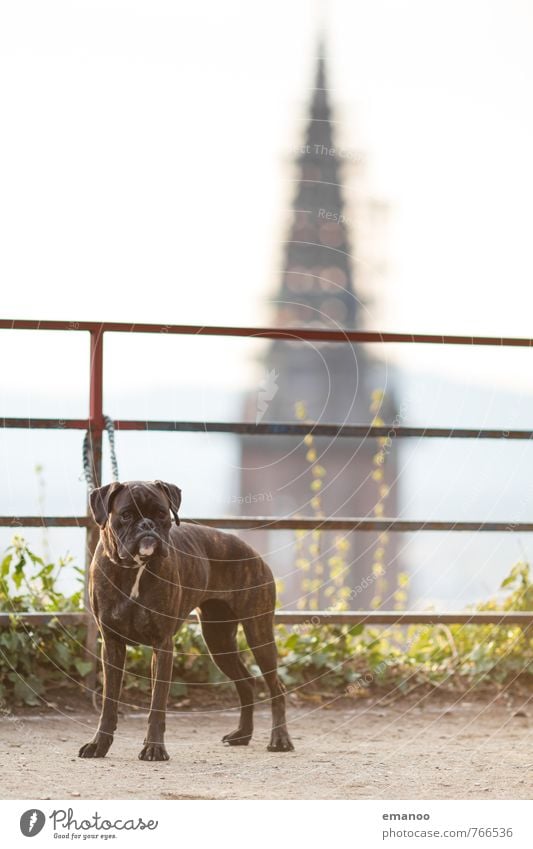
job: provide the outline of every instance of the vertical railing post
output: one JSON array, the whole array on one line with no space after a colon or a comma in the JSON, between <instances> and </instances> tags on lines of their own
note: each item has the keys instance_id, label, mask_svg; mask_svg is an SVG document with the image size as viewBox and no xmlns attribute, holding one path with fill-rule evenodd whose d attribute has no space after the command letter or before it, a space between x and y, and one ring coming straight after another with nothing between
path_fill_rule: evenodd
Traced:
<instances>
[{"instance_id":1,"label":"vertical railing post","mask_svg":"<svg viewBox=\"0 0 533 849\"><path fill-rule=\"evenodd\" d=\"M89 406L89 431L90 457L92 476L96 486L101 486L102 464L103 401L103 331L100 327L90 330L90 383ZM88 588L89 578L89 569L94 552L99 539L99 528L92 520L88 503L87 511L90 521L87 531L86 548L86 568L84 592L84 600L85 608L89 615L87 619L86 650L88 657L93 663L93 671L88 678L87 682L90 690L94 691L96 684L97 646L98 632L95 620L90 612L90 605Z\"/></svg>"}]
</instances>

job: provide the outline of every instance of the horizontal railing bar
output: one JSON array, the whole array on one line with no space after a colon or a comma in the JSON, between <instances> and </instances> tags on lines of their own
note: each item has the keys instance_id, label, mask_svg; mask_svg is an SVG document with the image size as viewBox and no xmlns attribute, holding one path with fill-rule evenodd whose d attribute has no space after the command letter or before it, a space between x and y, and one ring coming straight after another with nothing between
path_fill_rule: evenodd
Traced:
<instances>
[{"instance_id":1,"label":"horizontal railing bar","mask_svg":"<svg viewBox=\"0 0 533 849\"><path fill-rule=\"evenodd\" d=\"M533 625L533 612L523 611L443 612L395 611L341 611L331 612L327 610L309 611L283 611L279 610L275 612L276 624L301 624L309 626L334 624L401 625L422 624L431 625L448 624L507 625L511 624L527 626ZM16 612L14 613L0 613L0 627L7 627L13 619L32 625L46 624L55 619L66 625L81 624L85 622L90 614L82 612L76 613L64 612L52 613L30 612ZM189 620L197 621L196 615L191 614Z\"/></svg>"},{"instance_id":2,"label":"horizontal railing bar","mask_svg":"<svg viewBox=\"0 0 533 849\"><path fill-rule=\"evenodd\" d=\"M275 617L277 624L306 624L310 626L314 625L339 624L380 624L384 625L435 624L516 624L529 625L533 624L533 612L524 612L520 611L463 612L458 613L450 612L388 611L341 611L331 612L326 611L276 611Z\"/></svg>"},{"instance_id":3,"label":"horizontal railing bar","mask_svg":"<svg viewBox=\"0 0 533 849\"><path fill-rule=\"evenodd\" d=\"M375 426L362 424L352 425L322 424L309 423L265 422L258 424L245 422L145 421L124 421L116 420L115 425L116 430L126 431L131 430L230 433L242 435L265 435L304 436L312 433L315 437L326 436L361 438L385 438L389 437L410 438L415 437L428 438L503 439L517 439L524 440L533 439L533 430L413 427L389 425Z\"/></svg>"},{"instance_id":4,"label":"horizontal railing bar","mask_svg":"<svg viewBox=\"0 0 533 849\"><path fill-rule=\"evenodd\" d=\"M85 430L89 429L90 423L90 419L67 419L45 418L34 418L6 417L0 419L0 427L11 429L66 429Z\"/></svg>"},{"instance_id":5,"label":"horizontal railing bar","mask_svg":"<svg viewBox=\"0 0 533 849\"><path fill-rule=\"evenodd\" d=\"M0 516L0 527L6 527L14 529L18 528L43 527L75 527L86 528L94 524L88 516L67 516L48 516L44 517L38 516L16 516L14 517Z\"/></svg>"},{"instance_id":6,"label":"horizontal railing bar","mask_svg":"<svg viewBox=\"0 0 533 849\"><path fill-rule=\"evenodd\" d=\"M311 517L256 517L228 516L226 517L204 517L182 518L182 522L188 522L205 526L224 529L263 530L339 530L369 532L461 531L466 532L533 532L533 522L483 522L461 521L405 520L386 518L379 519L352 517L329 518ZM26 516L12 517L0 516L0 527L89 527L93 522L88 516L68 517L52 517Z\"/></svg>"},{"instance_id":7,"label":"horizontal railing bar","mask_svg":"<svg viewBox=\"0 0 533 849\"><path fill-rule=\"evenodd\" d=\"M374 426L362 424L350 425L279 422L257 424L249 422L158 421L136 420L114 420L114 426L117 431L151 431L224 433L244 435L265 435L304 436L311 433L317 437L326 436L361 438L439 438L529 440L533 439L533 430L419 427L398 426L392 425ZM0 419L0 426L16 429L88 429L90 425L89 419L11 418Z\"/></svg>"},{"instance_id":8,"label":"horizontal railing bar","mask_svg":"<svg viewBox=\"0 0 533 849\"><path fill-rule=\"evenodd\" d=\"M87 331L98 334L103 332L148 333L208 336L225 336L291 340L366 343L402 343L493 346L504 347L533 347L533 339L516 337L499 337L435 334L378 332L343 330L331 330L310 327L290 328L186 325L136 324L113 322L83 322L0 319L0 329L29 330Z\"/></svg>"},{"instance_id":9,"label":"horizontal railing bar","mask_svg":"<svg viewBox=\"0 0 533 849\"><path fill-rule=\"evenodd\" d=\"M484 522L403 520L386 518L374 519L346 517L334 518L304 517L283 518L273 517L222 517L218 518L191 518L182 520L207 526L230 529L263 530L289 530L293 529L310 530L342 530L380 532L390 531L403 532L428 531L505 532L533 532L533 522Z\"/></svg>"},{"instance_id":10,"label":"horizontal railing bar","mask_svg":"<svg viewBox=\"0 0 533 849\"><path fill-rule=\"evenodd\" d=\"M20 612L16 611L12 613L0 613L0 627L7 627L13 619L21 621L33 625L38 625L47 624L56 619L66 625L71 625L84 624L90 614L84 611L76 612L63 612L59 611L54 613L48 612Z\"/></svg>"}]
</instances>

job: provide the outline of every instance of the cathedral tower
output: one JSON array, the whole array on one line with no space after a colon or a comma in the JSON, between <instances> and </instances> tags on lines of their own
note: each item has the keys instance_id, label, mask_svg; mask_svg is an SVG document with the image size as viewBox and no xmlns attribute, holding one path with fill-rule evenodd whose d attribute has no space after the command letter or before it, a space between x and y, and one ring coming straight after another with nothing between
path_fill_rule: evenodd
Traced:
<instances>
[{"instance_id":1,"label":"cathedral tower","mask_svg":"<svg viewBox=\"0 0 533 849\"><path fill-rule=\"evenodd\" d=\"M273 325L285 328L314 326L330 329L358 329L361 311L354 281L352 234L354 228L344 204L343 176L345 159L337 147L326 76L326 59L319 49L305 135L295 159L296 182L287 241L283 245L283 263L278 288L270 304ZM388 485L395 479L395 451L389 452L377 475L376 455L380 451L376 441L318 437L310 444L295 437L256 437L241 438L241 489L244 515L253 513L248 504L260 502L252 511L266 515L376 516L377 505L387 489L387 515L395 515L395 490ZM261 390L247 395L244 418L254 421L294 421L300 419L320 423L370 423L377 410L370 405L384 385L384 367L367 349L348 343L313 343L279 340L270 343L262 364ZM324 533L296 543L294 532L256 531L248 538L266 557L285 586L284 605L308 607L310 593L302 592L302 580L297 565L309 561L305 569L317 579L315 596L323 607L328 598L328 563L334 557L340 534ZM376 573L376 550L385 548L373 533L345 534L343 578L347 588L357 587L361 579ZM394 406L389 396L380 407L379 416L388 423L394 418ZM375 586L349 605L363 608L376 596ZM392 538L387 540L387 560L393 560ZM309 587L309 575L303 583Z\"/></svg>"}]
</instances>

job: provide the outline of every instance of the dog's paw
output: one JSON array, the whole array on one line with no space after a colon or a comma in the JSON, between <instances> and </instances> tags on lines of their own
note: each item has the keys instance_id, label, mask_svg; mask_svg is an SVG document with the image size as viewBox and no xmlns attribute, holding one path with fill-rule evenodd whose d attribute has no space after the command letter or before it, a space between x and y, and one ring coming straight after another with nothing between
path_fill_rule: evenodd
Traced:
<instances>
[{"instance_id":1,"label":"dog's paw","mask_svg":"<svg viewBox=\"0 0 533 849\"><path fill-rule=\"evenodd\" d=\"M139 760L150 761L168 761L170 757L163 743L146 743L138 756Z\"/></svg>"},{"instance_id":2,"label":"dog's paw","mask_svg":"<svg viewBox=\"0 0 533 849\"><path fill-rule=\"evenodd\" d=\"M79 750L78 757L83 758L101 758L105 757L112 743L112 738L108 739L100 737L82 746Z\"/></svg>"},{"instance_id":3,"label":"dog's paw","mask_svg":"<svg viewBox=\"0 0 533 849\"><path fill-rule=\"evenodd\" d=\"M267 750L271 752L285 752L294 751L294 746L287 731L283 729L273 729L269 745L267 746Z\"/></svg>"},{"instance_id":4,"label":"dog's paw","mask_svg":"<svg viewBox=\"0 0 533 849\"><path fill-rule=\"evenodd\" d=\"M248 733L238 728L237 730L224 736L221 741L226 745L231 746L244 746L248 745L251 739L252 735L251 733Z\"/></svg>"}]
</instances>

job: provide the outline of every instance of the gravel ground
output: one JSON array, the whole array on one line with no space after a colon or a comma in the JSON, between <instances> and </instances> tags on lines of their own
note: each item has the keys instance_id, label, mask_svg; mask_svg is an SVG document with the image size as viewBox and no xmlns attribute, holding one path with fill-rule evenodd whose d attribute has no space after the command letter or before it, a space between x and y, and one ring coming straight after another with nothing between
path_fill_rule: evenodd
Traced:
<instances>
[{"instance_id":1,"label":"gravel ground","mask_svg":"<svg viewBox=\"0 0 533 849\"><path fill-rule=\"evenodd\" d=\"M56 799L82 798L217 799L327 799L406 799L489 798L533 799L532 711L525 702L463 701L426 697L385 707L379 701L361 700L345 708L329 708L310 703L289 708L289 725L297 751L288 754L268 753L269 715L264 708L258 710L254 739L248 747L226 748L220 738L236 726L236 712L229 709L170 712L167 724L167 747L172 759L164 764L137 761L144 734L146 714L130 713L121 718L113 747L105 759L85 760L76 758L78 747L90 738L97 721L95 713L50 713L43 715L5 716L0 720L1 798Z\"/></svg>"}]
</instances>

